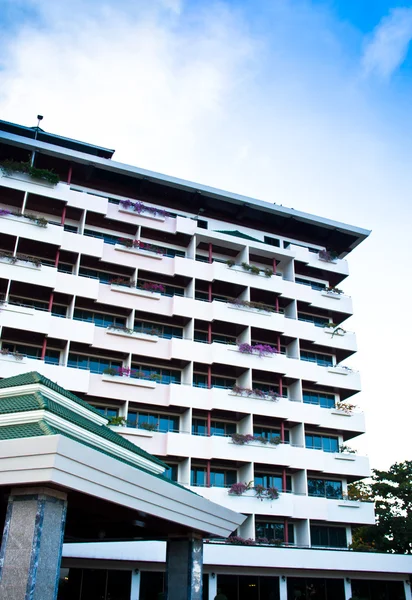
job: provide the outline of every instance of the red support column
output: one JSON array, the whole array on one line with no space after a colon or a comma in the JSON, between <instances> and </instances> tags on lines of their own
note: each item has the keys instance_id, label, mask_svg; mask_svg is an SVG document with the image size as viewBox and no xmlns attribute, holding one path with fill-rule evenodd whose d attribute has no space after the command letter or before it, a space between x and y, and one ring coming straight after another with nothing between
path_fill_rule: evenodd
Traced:
<instances>
[{"instance_id":1,"label":"red support column","mask_svg":"<svg viewBox=\"0 0 412 600\"><path fill-rule=\"evenodd\" d=\"M71 183L72 173L72 165L70 164L68 172L67 180L67 184L70 184Z\"/></svg>"},{"instance_id":2,"label":"red support column","mask_svg":"<svg viewBox=\"0 0 412 600\"><path fill-rule=\"evenodd\" d=\"M44 360L46 354L47 344L47 338L45 337L43 341L42 349L41 354L41 359Z\"/></svg>"},{"instance_id":3,"label":"red support column","mask_svg":"<svg viewBox=\"0 0 412 600\"><path fill-rule=\"evenodd\" d=\"M51 312L52 310L53 301L54 297L54 292L51 292L50 295L48 307L48 312Z\"/></svg>"},{"instance_id":4,"label":"red support column","mask_svg":"<svg viewBox=\"0 0 412 600\"><path fill-rule=\"evenodd\" d=\"M280 434L281 442L284 443L285 439L285 435L284 422L282 421L280 426L280 430L281 436Z\"/></svg>"},{"instance_id":5,"label":"red support column","mask_svg":"<svg viewBox=\"0 0 412 600\"><path fill-rule=\"evenodd\" d=\"M207 417L207 436L209 436L210 438L211 432L211 414L212 413L208 412Z\"/></svg>"},{"instance_id":6,"label":"red support column","mask_svg":"<svg viewBox=\"0 0 412 600\"><path fill-rule=\"evenodd\" d=\"M57 249L56 253L55 262L55 267L57 268L58 266L60 254L60 249Z\"/></svg>"},{"instance_id":7,"label":"red support column","mask_svg":"<svg viewBox=\"0 0 412 600\"><path fill-rule=\"evenodd\" d=\"M286 470L287 469L283 468L282 473L282 491L285 492L287 491L286 476Z\"/></svg>"},{"instance_id":8,"label":"red support column","mask_svg":"<svg viewBox=\"0 0 412 600\"><path fill-rule=\"evenodd\" d=\"M274 257L273 262L273 271L275 275L277 271L277 267L276 260Z\"/></svg>"},{"instance_id":9,"label":"red support column","mask_svg":"<svg viewBox=\"0 0 412 600\"><path fill-rule=\"evenodd\" d=\"M64 205L62 212L61 221L61 225L63 226L65 222L67 209L67 205Z\"/></svg>"},{"instance_id":10,"label":"red support column","mask_svg":"<svg viewBox=\"0 0 412 600\"><path fill-rule=\"evenodd\" d=\"M284 541L287 545L289 543L288 526L288 519L284 519Z\"/></svg>"},{"instance_id":11,"label":"red support column","mask_svg":"<svg viewBox=\"0 0 412 600\"><path fill-rule=\"evenodd\" d=\"M210 323L208 323L208 343L211 344L212 342L212 324Z\"/></svg>"},{"instance_id":12,"label":"red support column","mask_svg":"<svg viewBox=\"0 0 412 600\"><path fill-rule=\"evenodd\" d=\"M275 302L275 308L277 314L279 311L279 299L277 296Z\"/></svg>"},{"instance_id":13,"label":"red support column","mask_svg":"<svg viewBox=\"0 0 412 600\"><path fill-rule=\"evenodd\" d=\"M283 396L283 381L281 375L279 378L279 395L282 396Z\"/></svg>"},{"instance_id":14,"label":"red support column","mask_svg":"<svg viewBox=\"0 0 412 600\"><path fill-rule=\"evenodd\" d=\"M208 286L208 302L212 302L212 283L209 283Z\"/></svg>"},{"instance_id":15,"label":"red support column","mask_svg":"<svg viewBox=\"0 0 412 600\"><path fill-rule=\"evenodd\" d=\"M277 338L277 351L279 355L281 351L281 344L280 335L278 335Z\"/></svg>"},{"instance_id":16,"label":"red support column","mask_svg":"<svg viewBox=\"0 0 412 600\"><path fill-rule=\"evenodd\" d=\"M210 487L210 461L207 461L206 472L206 487Z\"/></svg>"},{"instance_id":17,"label":"red support column","mask_svg":"<svg viewBox=\"0 0 412 600\"><path fill-rule=\"evenodd\" d=\"M213 261L213 246L210 242L209 244L208 251L208 259L209 263L212 263Z\"/></svg>"},{"instance_id":18,"label":"red support column","mask_svg":"<svg viewBox=\"0 0 412 600\"><path fill-rule=\"evenodd\" d=\"M208 366L207 377L207 385L208 389L211 389L212 387L212 371L211 366Z\"/></svg>"}]
</instances>

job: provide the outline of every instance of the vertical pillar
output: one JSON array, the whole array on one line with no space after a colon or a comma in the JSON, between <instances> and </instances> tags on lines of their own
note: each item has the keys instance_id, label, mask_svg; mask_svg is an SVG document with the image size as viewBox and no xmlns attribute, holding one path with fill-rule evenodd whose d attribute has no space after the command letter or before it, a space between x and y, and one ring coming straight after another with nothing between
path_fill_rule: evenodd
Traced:
<instances>
[{"instance_id":1,"label":"vertical pillar","mask_svg":"<svg viewBox=\"0 0 412 600\"><path fill-rule=\"evenodd\" d=\"M206 467L206 487L210 488L211 472L210 474L211 469L210 460L207 460Z\"/></svg>"},{"instance_id":2,"label":"vertical pillar","mask_svg":"<svg viewBox=\"0 0 412 600\"><path fill-rule=\"evenodd\" d=\"M410 580L409 579L404 581L404 585L405 599L408 600L412 600L412 596Z\"/></svg>"},{"instance_id":3,"label":"vertical pillar","mask_svg":"<svg viewBox=\"0 0 412 600\"><path fill-rule=\"evenodd\" d=\"M210 323L208 323L208 344L211 344L212 342L212 324Z\"/></svg>"},{"instance_id":4,"label":"vertical pillar","mask_svg":"<svg viewBox=\"0 0 412 600\"><path fill-rule=\"evenodd\" d=\"M131 571L131 587L130 600L139 600L140 594L140 572L137 568Z\"/></svg>"},{"instance_id":5,"label":"vertical pillar","mask_svg":"<svg viewBox=\"0 0 412 600\"><path fill-rule=\"evenodd\" d=\"M286 517L284 520L284 540L285 544L288 544L289 542L288 523L288 519Z\"/></svg>"},{"instance_id":6,"label":"vertical pillar","mask_svg":"<svg viewBox=\"0 0 412 600\"><path fill-rule=\"evenodd\" d=\"M280 354L281 352L281 342L280 335L278 335L277 338L277 353Z\"/></svg>"},{"instance_id":7,"label":"vertical pillar","mask_svg":"<svg viewBox=\"0 0 412 600\"><path fill-rule=\"evenodd\" d=\"M70 184L71 182L72 176L72 172L73 168L71 163L68 170L67 180L67 184Z\"/></svg>"},{"instance_id":8,"label":"vertical pillar","mask_svg":"<svg viewBox=\"0 0 412 600\"><path fill-rule=\"evenodd\" d=\"M209 242L208 249L208 262L211 263L213 262L213 245L210 243Z\"/></svg>"},{"instance_id":9,"label":"vertical pillar","mask_svg":"<svg viewBox=\"0 0 412 600\"><path fill-rule=\"evenodd\" d=\"M208 302L212 302L212 283L209 283L208 286Z\"/></svg>"},{"instance_id":10,"label":"vertical pillar","mask_svg":"<svg viewBox=\"0 0 412 600\"><path fill-rule=\"evenodd\" d=\"M202 600L203 551L203 543L201 539L192 538L194 539L170 539L167 543L166 568L165 591L165 600Z\"/></svg>"},{"instance_id":11,"label":"vertical pillar","mask_svg":"<svg viewBox=\"0 0 412 600\"><path fill-rule=\"evenodd\" d=\"M64 226L66 217L67 205L64 205L62 212L61 221L61 226Z\"/></svg>"},{"instance_id":12,"label":"vertical pillar","mask_svg":"<svg viewBox=\"0 0 412 600\"><path fill-rule=\"evenodd\" d=\"M286 474L286 470L284 467L282 470L282 491L285 492L287 491L287 485Z\"/></svg>"},{"instance_id":13,"label":"vertical pillar","mask_svg":"<svg viewBox=\"0 0 412 600\"><path fill-rule=\"evenodd\" d=\"M214 573L209 573L208 580L209 587L209 591L208 600L214 600L214 599L217 594L217 575L213 572Z\"/></svg>"},{"instance_id":14,"label":"vertical pillar","mask_svg":"<svg viewBox=\"0 0 412 600\"><path fill-rule=\"evenodd\" d=\"M54 297L54 293L53 290L50 294L48 308L48 312L51 312L52 310L53 303Z\"/></svg>"},{"instance_id":15,"label":"vertical pillar","mask_svg":"<svg viewBox=\"0 0 412 600\"><path fill-rule=\"evenodd\" d=\"M285 432L284 421L282 421L280 427L280 434L281 442L284 443L285 441Z\"/></svg>"},{"instance_id":16,"label":"vertical pillar","mask_svg":"<svg viewBox=\"0 0 412 600\"><path fill-rule=\"evenodd\" d=\"M283 380L281 375L279 378L279 395L282 396L283 396Z\"/></svg>"},{"instance_id":17,"label":"vertical pillar","mask_svg":"<svg viewBox=\"0 0 412 600\"><path fill-rule=\"evenodd\" d=\"M47 347L47 337L45 337L43 341L41 355L41 359L44 360L45 358Z\"/></svg>"},{"instance_id":18,"label":"vertical pillar","mask_svg":"<svg viewBox=\"0 0 412 600\"><path fill-rule=\"evenodd\" d=\"M352 592L351 581L348 577L344 578L344 586L345 600L351 600L352 596Z\"/></svg>"},{"instance_id":19,"label":"vertical pillar","mask_svg":"<svg viewBox=\"0 0 412 600\"><path fill-rule=\"evenodd\" d=\"M279 577L279 599L282 600L287 600L287 581L286 577L283 575Z\"/></svg>"},{"instance_id":20,"label":"vertical pillar","mask_svg":"<svg viewBox=\"0 0 412 600\"><path fill-rule=\"evenodd\" d=\"M275 302L275 309L276 313L279 313L279 297L276 297ZM279 335L278 338L280 341Z\"/></svg>"},{"instance_id":21,"label":"vertical pillar","mask_svg":"<svg viewBox=\"0 0 412 600\"><path fill-rule=\"evenodd\" d=\"M46 488L16 488L11 491L9 498L0 553L0 598L12 600L56 600L57 594L67 503L65 493Z\"/></svg>"},{"instance_id":22,"label":"vertical pillar","mask_svg":"<svg viewBox=\"0 0 412 600\"><path fill-rule=\"evenodd\" d=\"M55 268L59 267L58 266L60 255L60 249L57 249L55 259Z\"/></svg>"},{"instance_id":23,"label":"vertical pillar","mask_svg":"<svg viewBox=\"0 0 412 600\"><path fill-rule=\"evenodd\" d=\"M207 376L207 388L210 389L212 388L212 370L211 365L208 365Z\"/></svg>"},{"instance_id":24,"label":"vertical pillar","mask_svg":"<svg viewBox=\"0 0 412 600\"><path fill-rule=\"evenodd\" d=\"M275 257L273 260L273 271L275 275L277 271L277 262Z\"/></svg>"},{"instance_id":25,"label":"vertical pillar","mask_svg":"<svg viewBox=\"0 0 412 600\"><path fill-rule=\"evenodd\" d=\"M209 411L207 415L207 436L210 437L211 433L211 412Z\"/></svg>"}]
</instances>

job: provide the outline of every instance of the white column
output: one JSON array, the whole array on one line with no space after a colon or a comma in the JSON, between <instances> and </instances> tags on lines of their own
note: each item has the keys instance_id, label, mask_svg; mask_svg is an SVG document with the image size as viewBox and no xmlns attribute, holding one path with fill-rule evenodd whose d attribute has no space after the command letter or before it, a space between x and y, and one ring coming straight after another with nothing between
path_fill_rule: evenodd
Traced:
<instances>
[{"instance_id":1,"label":"white column","mask_svg":"<svg viewBox=\"0 0 412 600\"><path fill-rule=\"evenodd\" d=\"M209 579L209 591L208 600L214 600L214 599L217 594L217 577L215 573L209 573L208 577Z\"/></svg>"},{"instance_id":2,"label":"white column","mask_svg":"<svg viewBox=\"0 0 412 600\"><path fill-rule=\"evenodd\" d=\"M405 600L412 600L412 598L411 585L409 580L405 580L404 583Z\"/></svg>"},{"instance_id":3,"label":"white column","mask_svg":"<svg viewBox=\"0 0 412 600\"><path fill-rule=\"evenodd\" d=\"M279 596L280 600L287 600L287 581L286 577L283 579L284 576L280 576L279 579Z\"/></svg>"},{"instance_id":4,"label":"white column","mask_svg":"<svg viewBox=\"0 0 412 600\"><path fill-rule=\"evenodd\" d=\"M344 580L344 584L345 600L350 600L352 597L352 592L351 581L349 578L345 577Z\"/></svg>"},{"instance_id":5,"label":"white column","mask_svg":"<svg viewBox=\"0 0 412 600\"><path fill-rule=\"evenodd\" d=\"M140 572L138 569L134 569L131 573L131 587L130 600L139 600L140 592Z\"/></svg>"}]
</instances>

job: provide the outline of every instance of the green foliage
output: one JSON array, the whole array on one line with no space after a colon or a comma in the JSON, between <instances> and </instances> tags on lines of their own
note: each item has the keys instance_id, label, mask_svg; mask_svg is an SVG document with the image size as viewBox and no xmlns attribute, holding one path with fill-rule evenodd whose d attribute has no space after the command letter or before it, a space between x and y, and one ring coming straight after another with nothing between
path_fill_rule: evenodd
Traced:
<instances>
[{"instance_id":1,"label":"green foliage","mask_svg":"<svg viewBox=\"0 0 412 600\"><path fill-rule=\"evenodd\" d=\"M47 182L55 186L60 180L59 176L51 170L45 169L40 169L32 166L30 162L20 162L12 160L4 160L0 165L1 170L7 175L10 175L14 172L20 172L28 174L35 179L39 179Z\"/></svg>"},{"instance_id":2,"label":"green foliage","mask_svg":"<svg viewBox=\"0 0 412 600\"><path fill-rule=\"evenodd\" d=\"M361 495L360 499L369 499L375 501L376 509L376 525L360 527L354 532L352 548L357 551L368 547L377 551L404 554L412 554L412 461L405 461L391 466L388 471L373 470L372 480L371 484L355 484L357 489L350 492Z\"/></svg>"},{"instance_id":3,"label":"green foliage","mask_svg":"<svg viewBox=\"0 0 412 600\"><path fill-rule=\"evenodd\" d=\"M118 426L124 426L126 425L126 421L125 417L121 416L114 416L110 418L108 423L109 425Z\"/></svg>"}]
</instances>

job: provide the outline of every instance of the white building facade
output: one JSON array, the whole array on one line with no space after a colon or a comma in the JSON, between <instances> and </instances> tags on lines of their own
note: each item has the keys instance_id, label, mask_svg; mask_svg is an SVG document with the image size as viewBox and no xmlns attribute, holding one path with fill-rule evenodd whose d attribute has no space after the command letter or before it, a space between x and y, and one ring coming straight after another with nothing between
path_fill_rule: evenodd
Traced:
<instances>
[{"instance_id":1,"label":"white building facade","mask_svg":"<svg viewBox=\"0 0 412 600\"><path fill-rule=\"evenodd\" d=\"M110 150L44 133L0 121L0 161L6 161L0 180L0 210L1 378L35 370L91 403L112 420L115 431L168 464L170 478L204 497L248 516L229 541L211 540L204 548L204 598L213 599L220 588L229 600L257 599L292 600L296 598L346 600L352 598L410 600L410 557L348 551L354 526L374 523L373 504L348 499L347 484L369 475L369 460L350 451L351 440L365 431L364 416L356 407L360 383L359 374L341 363L356 353L356 336L344 324L352 314L352 299L343 293L348 270L346 256L370 233L366 230L116 163ZM100 544L88 544L80 539L64 547L64 577L77 582L69 597L62 586L60 598L136 600L162 597L165 542L123 542L104 538ZM57 184L47 175L49 169L60 176Z\"/></svg>"}]
</instances>

